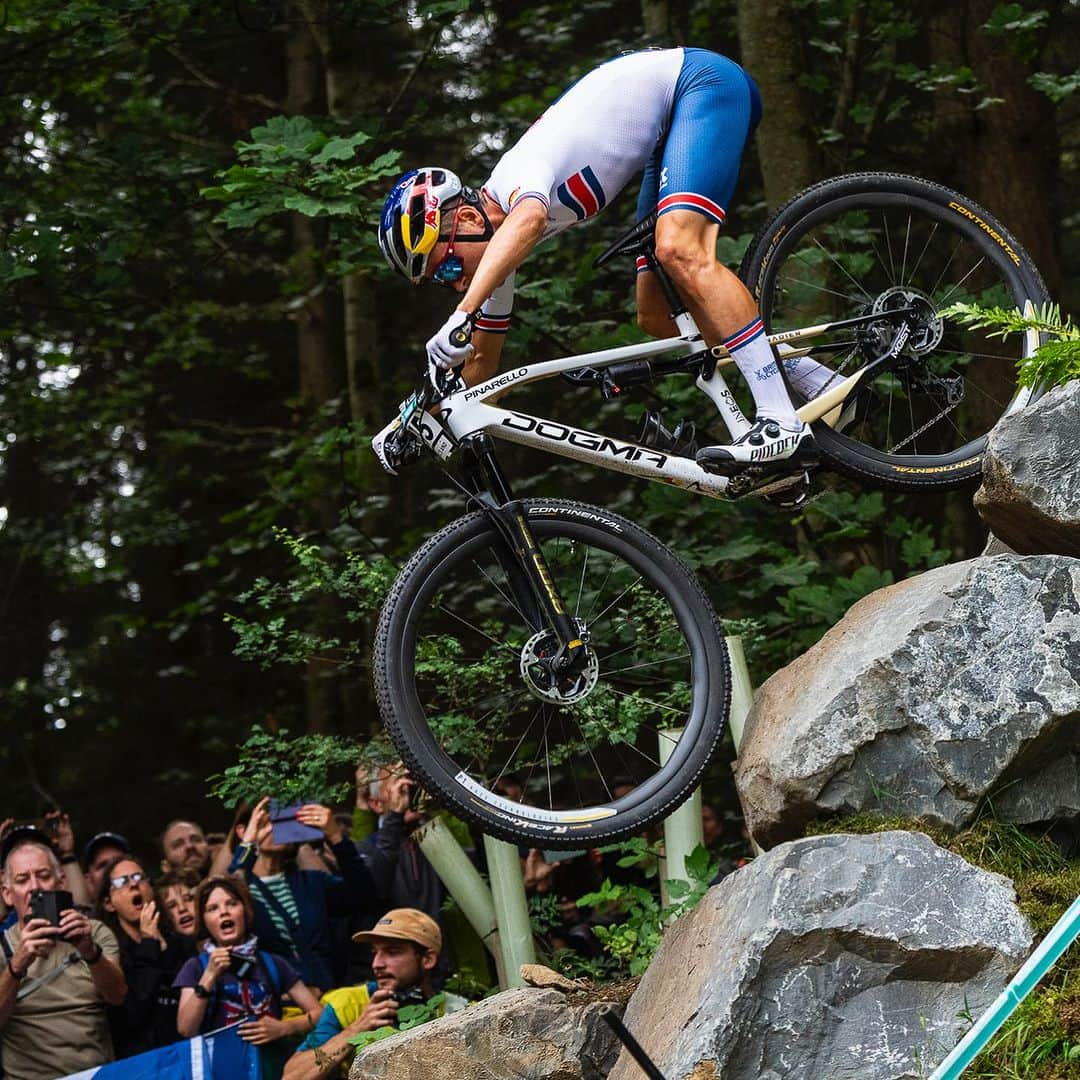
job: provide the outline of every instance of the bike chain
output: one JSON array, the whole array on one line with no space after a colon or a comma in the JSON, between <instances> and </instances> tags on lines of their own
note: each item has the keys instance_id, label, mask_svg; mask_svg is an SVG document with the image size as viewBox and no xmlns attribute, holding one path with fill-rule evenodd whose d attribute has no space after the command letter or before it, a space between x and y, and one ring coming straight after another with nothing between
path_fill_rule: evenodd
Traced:
<instances>
[{"instance_id":1,"label":"bike chain","mask_svg":"<svg viewBox=\"0 0 1080 1080\"><path fill-rule=\"evenodd\" d=\"M914 440L961 404L961 400L958 400L933 417L925 424L920 427L905 439L891 448L887 453L894 453L898 450Z\"/></svg>"}]
</instances>

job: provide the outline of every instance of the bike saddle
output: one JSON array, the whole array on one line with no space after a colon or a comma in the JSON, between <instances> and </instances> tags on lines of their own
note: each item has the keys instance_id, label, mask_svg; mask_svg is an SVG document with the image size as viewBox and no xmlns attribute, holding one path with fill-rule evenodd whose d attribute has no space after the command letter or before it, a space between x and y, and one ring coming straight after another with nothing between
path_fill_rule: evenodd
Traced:
<instances>
[{"instance_id":1,"label":"bike saddle","mask_svg":"<svg viewBox=\"0 0 1080 1080\"><path fill-rule=\"evenodd\" d=\"M623 254L638 254L642 252L646 244L654 235L657 218L657 212L653 211L634 225L594 260L593 267L600 268L617 256Z\"/></svg>"}]
</instances>

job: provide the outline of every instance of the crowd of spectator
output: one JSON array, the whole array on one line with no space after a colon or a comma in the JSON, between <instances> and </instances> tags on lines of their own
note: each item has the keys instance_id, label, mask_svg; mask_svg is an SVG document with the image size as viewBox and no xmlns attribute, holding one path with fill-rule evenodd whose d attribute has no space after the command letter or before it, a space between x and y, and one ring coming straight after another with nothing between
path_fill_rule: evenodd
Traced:
<instances>
[{"instance_id":1,"label":"crowd of spectator","mask_svg":"<svg viewBox=\"0 0 1080 1080\"><path fill-rule=\"evenodd\" d=\"M0 823L0 948L0 1075L7 1080L50 1080L233 1025L242 1040L257 1047L264 1080L311 1080L344 1074L352 1056L354 1035L393 1024L401 1002L425 1001L443 990L442 1010L464 1007L465 999L446 990L448 977L472 964L472 984L494 981L485 951L464 922L447 927L446 891L412 835L422 818L410 805L413 781L399 769L360 778L356 814L342 814L315 803L298 808L294 820L322 835L320 842L286 843L276 834L267 798L238 811L227 833L209 836L197 822L173 819L162 829L153 861L139 856L119 831L99 831L78 850L70 819L58 810L35 824ZM552 946L597 956L600 948L575 898L596 887L611 868L596 851L565 860L536 850L520 850L527 890L556 896L563 921L548 932ZM718 843L724 826L713 807L705 808L714 819L710 840Z\"/></svg>"}]
</instances>

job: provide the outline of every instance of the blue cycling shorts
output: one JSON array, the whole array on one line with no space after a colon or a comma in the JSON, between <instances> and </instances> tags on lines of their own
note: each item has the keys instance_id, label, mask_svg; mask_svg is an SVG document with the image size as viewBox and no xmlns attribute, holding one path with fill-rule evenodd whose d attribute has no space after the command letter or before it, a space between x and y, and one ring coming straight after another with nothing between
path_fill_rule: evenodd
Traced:
<instances>
[{"instance_id":1,"label":"blue cycling shorts","mask_svg":"<svg viewBox=\"0 0 1080 1080\"><path fill-rule=\"evenodd\" d=\"M745 142L760 121L762 109L758 88L750 76L734 61L705 49L685 48L682 68L676 83L668 130L645 168L637 209L639 220L656 209L662 215L677 210L691 210L722 224L735 187Z\"/></svg>"}]
</instances>

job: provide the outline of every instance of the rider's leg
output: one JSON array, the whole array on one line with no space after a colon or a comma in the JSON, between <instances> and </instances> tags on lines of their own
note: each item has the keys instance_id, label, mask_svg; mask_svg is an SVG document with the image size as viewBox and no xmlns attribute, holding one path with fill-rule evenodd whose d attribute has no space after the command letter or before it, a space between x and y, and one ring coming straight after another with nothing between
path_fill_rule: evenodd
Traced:
<instances>
[{"instance_id":1,"label":"rider's leg","mask_svg":"<svg viewBox=\"0 0 1080 1080\"><path fill-rule=\"evenodd\" d=\"M719 472L735 472L749 465L766 466L793 458L810 460L813 455L813 436L796 414L763 329L756 303L737 277L720 264L716 256L716 240L736 185L743 146L761 116L760 99L754 81L733 61L702 49L684 49L683 65L674 92L671 119L660 162L657 205L657 257L676 284L707 341L723 343L751 387L758 416L750 430L729 446L706 448L697 455L700 463Z\"/></svg>"},{"instance_id":2,"label":"rider's leg","mask_svg":"<svg viewBox=\"0 0 1080 1080\"><path fill-rule=\"evenodd\" d=\"M770 418L791 431L801 427L777 367L772 349L762 329L757 305L738 277L721 264L715 255L719 224L692 210L676 209L659 216L656 229L656 257L674 282L708 343L724 343L751 388L759 418Z\"/></svg>"},{"instance_id":3,"label":"rider's leg","mask_svg":"<svg viewBox=\"0 0 1080 1080\"><path fill-rule=\"evenodd\" d=\"M658 339L676 336L678 331L670 312L670 305L656 280L656 275L644 267L638 271L636 281L637 322L640 328L650 335Z\"/></svg>"}]
</instances>

